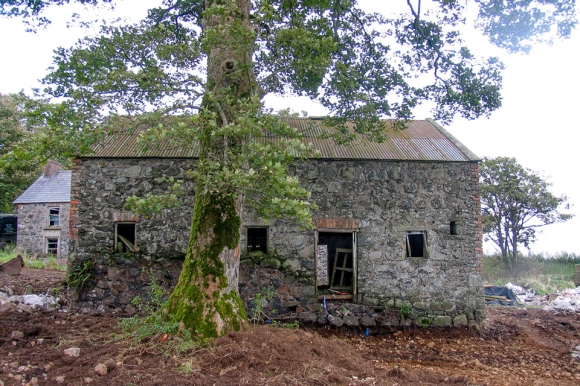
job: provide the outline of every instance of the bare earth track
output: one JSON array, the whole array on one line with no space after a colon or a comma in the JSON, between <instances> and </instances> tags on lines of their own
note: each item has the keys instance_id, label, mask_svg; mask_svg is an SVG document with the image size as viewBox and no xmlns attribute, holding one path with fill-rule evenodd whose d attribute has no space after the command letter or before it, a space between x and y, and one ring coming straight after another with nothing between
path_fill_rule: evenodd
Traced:
<instances>
[{"instance_id":1,"label":"bare earth track","mask_svg":"<svg viewBox=\"0 0 580 386\"><path fill-rule=\"evenodd\" d=\"M8 311L0 314L0 385L88 385L323 385L430 385L447 384L494 385L580 385L580 361L571 357L571 351L580 344L580 314L546 312L539 309L488 307L486 323L479 329L411 328L394 334L365 337L359 330L337 330L304 326L300 330L261 326L230 334L213 342L209 347L199 348L179 357L162 354L163 349L173 344L172 340L137 343L121 337L116 318L96 315L80 315L49 311ZM16 294L30 284L37 294L52 288L62 288L63 272L25 269L19 277L0 277L0 288L12 287ZM73 347L80 348L80 356L72 357L64 354L64 350ZM107 374L99 375L94 369L99 364L106 366Z\"/></svg>"}]
</instances>

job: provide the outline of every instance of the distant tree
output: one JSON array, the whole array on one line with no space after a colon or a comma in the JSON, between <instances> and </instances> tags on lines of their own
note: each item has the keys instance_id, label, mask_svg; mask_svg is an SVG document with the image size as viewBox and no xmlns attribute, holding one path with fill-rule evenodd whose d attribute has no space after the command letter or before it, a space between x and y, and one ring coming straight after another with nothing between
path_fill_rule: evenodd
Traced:
<instances>
[{"instance_id":1,"label":"distant tree","mask_svg":"<svg viewBox=\"0 0 580 386\"><path fill-rule=\"evenodd\" d=\"M8 161L12 152L17 146L21 146L31 138L32 133L25 128L23 110L25 97L17 94L10 94L6 95L0 94L0 213L13 213L12 201L36 179L40 170L39 164L34 162L20 163L11 163Z\"/></svg>"},{"instance_id":2,"label":"distant tree","mask_svg":"<svg viewBox=\"0 0 580 386\"><path fill-rule=\"evenodd\" d=\"M536 173L519 165L515 158L499 157L490 159L485 158L480 165L481 195L483 230L487 240L492 241L498 248L507 270L514 272L518 264L519 245L529 248L530 244L536 240L536 229L550 224L567 221L574 216L570 214L559 213L559 209L568 209L565 196L555 196L548 190L551 185Z\"/></svg>"},{"instance_id":3,"label":"distant tree","mask_svg":"<svg viewBox=\"0 0 580 386\"><path fill-rule=\"evenodd\" d=\"M502 63L496 58L476 58L463 42L461 30L471 5L479 10L478 25L493 43L514 52L528 50L534 42L569 36L576 23L575 0L472 0L406 1L407 11L397 15L383 15L362 10L355 0L160 0L139 24L103 25L99 36L82 39L72 49L57 48L52 71L44 80L46 95L59 102L40 114L54 130L44 143L60 138L83 147L106 134L111 113L130 114L125 122L152 127L142 138L153 143L163 140L189 147L194 140L200 144L200 155L194 174L196 189L190 240L179 281L167 304L165 314L198 336L213 337L238 328L247 319L237 289L241 214L245 206L253 206L263 218L285 216L311 227L309 193L298 184L298 179L287 175L288 165L303 148L300 134L265 110L261 99L268 93L305 96L325 106L332 116L325 122L336 129L335 138L345 142L354 136L345 123L352 122L355 133L384 141L385 127L380 118L394 118L402 129L417 105L427 101L434 102L434 117L448 123L458 114L470 119L489 114L501 106ZM0 0L0 15L28 19L30 28L48 23L42 12L49 6L76 3L88 5L111 4L113 0ZM273 134L288 141L262 140ZM166 120L167 115L180 115L182 120Z\"/></svg>"}]
</instances>

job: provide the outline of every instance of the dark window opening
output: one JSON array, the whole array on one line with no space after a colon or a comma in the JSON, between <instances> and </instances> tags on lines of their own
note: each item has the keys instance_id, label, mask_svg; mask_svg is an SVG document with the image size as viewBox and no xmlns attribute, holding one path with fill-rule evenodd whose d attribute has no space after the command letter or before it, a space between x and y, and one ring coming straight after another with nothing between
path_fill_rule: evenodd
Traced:
<instances>
[{"instance_id":1,"label":"dark window opening","mask_svg":"<svg viewBox=\"0 0 580 386\"><path fill-rule=\"evenodd\" d=\"M136 223L116 223L116 243L115 247L118 252L135 252L136 234Z\"/></svg>"},{"instance_id":2,"label":"dark window opening","mask_svg":"<svg viewBox=\"0 0 580 386\"><path fill-rule=\"evenodd\" d=\"M49 255L58 255L58 247L59 239L57 238L47 238L46 241L46 254Z\"/></svg>"},{"instance_id":3,"label":"dark window opening","mask_svg":"<svg viewBox=\"0 0 580 386\"><path fill-rule=\"evenodd\" d=\"M450 235L456 235L458 234L456 221L451 221L450 224Z\"/></svg>"},{"instance_id":4,"label":"dark window opening","mask_svg":"<svg viewBox=\"0 0 580 386\"><path fill-rule=\"evenodd\" d=\"M420 232L415 231L407 233L406 248L406 257L428 257L428 251L427 244L426 233L421 231Z\"/></svg>"},{"instance_id":5,"label":"dark window opening","mask_svg":"<svg viewBox=\"0 0 580 386\"><path fill-rule=\"evenodd\" d=\"M267 244L268 236L268 229L265 227L261 227L257 228L247 228L247 253L257 252L261 252L264 254L268 254L268 242Z\"/></svg>"},{"instance_id":6,"label":"dark window opening","mask_svg":"<svg viewBox=\"0 0 580 386\"><path fill-rule=\"evenodd\" d=\"M48 222L50 227L58 227L59 225L59 220L60 208L58 207L51 207L53 208L49 208L49 212L48 216L49 216Z\"/></svg>"},{"instance_id":7,"label":"dark window opening","mask_svg":"<svg viewBox=\"0 0 580 386\"><path fill-rule=\"evenodd\" d=\"M320 232L318 238L318 245L326 245L328 253L328 286L319 286L320 289L330 288L332 290L343 290L352 291L354 287L354 268L353 245L353 234L349 232L341 233Z\"/></svg>"}]
</instances>

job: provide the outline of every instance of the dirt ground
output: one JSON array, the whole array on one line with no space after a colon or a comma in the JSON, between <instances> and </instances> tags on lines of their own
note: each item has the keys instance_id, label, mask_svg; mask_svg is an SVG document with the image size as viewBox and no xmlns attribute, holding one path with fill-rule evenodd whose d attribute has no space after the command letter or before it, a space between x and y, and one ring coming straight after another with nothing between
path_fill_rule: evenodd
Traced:
<instances>
[{"instance_id":1,"label":"dirt ground","mask_svg":"<svg viewBox=\"0 0 580 386\"><path fill-rule=\"evenodd\" d=\"M486 322L479 328L410 328L393 334L366 336L359 330L337 330L309 326L293 329L266 326L250 327L243 331L230 334L215 341L209 347L200 347L178 356L166 353L176 342L170 338L164 341L157 339L139 344L129 338L122 338L117 319L108 316L72 314L52 311L8 311L0 314L0 385L242 385L432 385L447 384L492 385L580 385L580 361L571 356L572 349L580 344L580 314L546 312L540 309L488 307ZM0 288L12 287L17 294L30 284L35 293L45 292L49 288L62 288L63 273L25 269L19 277L0 277ZM64 351L70 348L81 349L78 357L66 355Z\"/></svg>"}]
</instances>

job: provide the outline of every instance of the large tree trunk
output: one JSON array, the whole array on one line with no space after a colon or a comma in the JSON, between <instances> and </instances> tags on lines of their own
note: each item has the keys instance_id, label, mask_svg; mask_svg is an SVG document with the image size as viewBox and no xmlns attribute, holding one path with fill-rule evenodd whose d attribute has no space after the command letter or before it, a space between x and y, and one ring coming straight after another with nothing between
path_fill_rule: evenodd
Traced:
<instances>
[{"instance_id":1,"label":"large tree trunk","mask_svg":"<svg viewBox=\"0 0 580 386\"><path fill-rule=\"evenodd\" d=\"M187 253L179 281L169 300L166 311L169 317L180 322L183 327L204 338L219 336L231 330L238 330L247 320L238 292L239 240L243 199L238 191L209 193L203 184L198 183L195 200L191 232ZM203 104L207 117L214 117L215 125L203 124L203 133L201 142L200 165L206 160L219 163L221 168L228 168L228 157L240 150L240 138L234 135L216 138L211 132L217 127L235 123L237 115L248 106L246 102L256 95L257 87L252 68L252 55L255 41L253 29L249 20L250 0L205 0L206 16L203 23L204 34L212 41L207 45L208 67L207 91ZM212 6L217 4L227 8L227 12L212 15Z\"/></svg>"}]
</instances>

